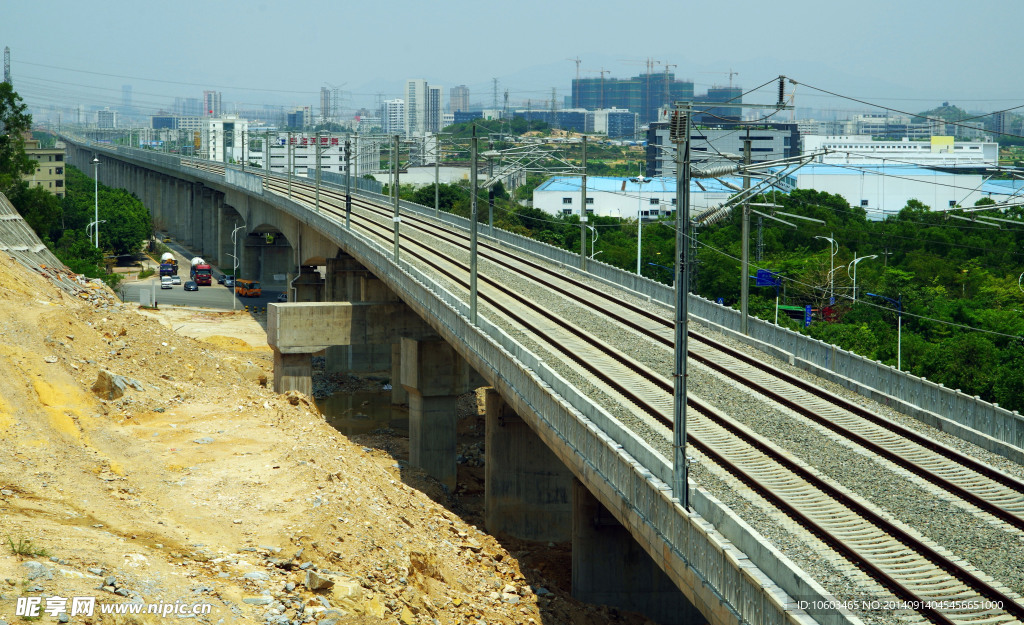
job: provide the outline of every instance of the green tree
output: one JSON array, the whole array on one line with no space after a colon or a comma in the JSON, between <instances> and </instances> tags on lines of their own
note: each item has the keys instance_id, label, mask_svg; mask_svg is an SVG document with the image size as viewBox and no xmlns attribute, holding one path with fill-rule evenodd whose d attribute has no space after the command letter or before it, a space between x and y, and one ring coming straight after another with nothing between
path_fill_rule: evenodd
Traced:
<instances>
[{"instance_id":1,"label":"green tree","mask_svg":"<svg viewBox=\"0 0 1024 625\"><path fill-rule=\"evenodd\" d=\"M9 194L9 199L28 224L43 241L51 240L60 236L61 232L62 209L60 199L41 186L30 187L27 183L20 180Z\"/></svg>"},{"instance_id":2,"label":"green tree","mask_svg":"<svg viewBox=\"0 0 1024 625\"><path fill-rule=\"evenodd\" d=\"M24 133L30 131L32 118L27 112L27 107L9 82L0 82L0 143L0 192L8 193L23 175L31 174L36 169L36 161L26 156Z\"/></svg>"}]
</instances>

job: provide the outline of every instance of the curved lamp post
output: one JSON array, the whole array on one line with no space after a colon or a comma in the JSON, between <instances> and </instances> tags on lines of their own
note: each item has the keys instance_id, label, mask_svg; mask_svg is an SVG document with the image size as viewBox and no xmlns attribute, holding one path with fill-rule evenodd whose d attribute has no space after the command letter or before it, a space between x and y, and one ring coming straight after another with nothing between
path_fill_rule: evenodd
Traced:
<instances>
[{"instance_id":1,"label":"curved lamp post","mask_svg":"<svg viewBox=\"0 0 1024 625\"><path fill-rule=\"evenodd\" d=\"M898 361L897 368L901 370L901 329L902 307L902 300L901 295L896 299L891 298L886 296L872 293L868 293L867 296L876 297L884 300L896 307L898 315Z\"/></svg>"},{"instance_id":2,"label":"curved lamp post","mask_svg":"<svg viewBox=\"0 0 1024 625\"><path fill-rule=\"evenodd\" d=\"M853 269L852 279L853 283L853 301L856 302L856 267L859 262L863 260L877 258L877 255L866 255L868 256L855 257L853 261L848 265L848 277L850 274L850 269Z\"/></svg>"},{"instance_id":3,"label":"curved lamp post","mask_svg":"<svg viewBox=\"0 0 1024 625\"><path fill-rule=\"evenodd\" d=\"M99 247L98 238L99 238L98 231L98 226L99 222L98 215L98 165L100 162L97 156L94 156L91 162L94 166L94 224L96 224L94 238L94 244L97 249Z\"/></svg>"},{"instance_id":4,"label":"curved lamp post","mask_svg":"<svg viewBox=\"0 0 1024 625\"><path fill-rule=\"evenodd\" d=\"M830 304L834 302L834 258L840 248L838 244L832 237L815 236L815 239L821 239L829 241L831 245L830 272L829 271L830 283Z\"/></svg>"}]
</instances>

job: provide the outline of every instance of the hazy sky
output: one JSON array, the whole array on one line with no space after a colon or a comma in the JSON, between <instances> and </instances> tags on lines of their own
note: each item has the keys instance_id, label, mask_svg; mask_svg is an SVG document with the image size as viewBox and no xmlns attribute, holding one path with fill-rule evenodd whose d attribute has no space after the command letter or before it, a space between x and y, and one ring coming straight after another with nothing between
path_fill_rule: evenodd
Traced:
<instances>
[{"instance_id":1,"label":"hazy sky","mask_svg":"<svg viewBox=\"0 0 1024 625\"><path fill-rule=\"evenodd\" d=\"M664 71L667 62L678 79L692 79L699 94L712 84L728 84L730 69L735 83L748 91L783 74L803 83L796 88L796 106L864 111L868 106L824 97L811 86L902 110L921 111L947 100L969 110L989 111L1024 104L1024 84L1016 67L1016 36L1024 22L1024 1L899 0L732 2L654 2L529 0L495 3L461 0L352 2L348 1L196 0L157 1L137 0L7 0L0 19L0 46L10 46L14 87L30 105L120 106L122 84L132 84L134 104L147 114L169 108L174 96L200 97L204 89L222 90L224 103L319 106L318 93L322 85L342 88L345 110L374 105L378 98L401 97L405 78L423 78L446 89L459 84L469 85L472 101L491 106L494 77L513 105L548 100L556 87L559 101L569 93L579 57L582 77L598 77L603 68L616 78L644 72L646 59L657 60L654 71ZM744 101L775 102L774 82Z\"/></svg>"}]
</instances>

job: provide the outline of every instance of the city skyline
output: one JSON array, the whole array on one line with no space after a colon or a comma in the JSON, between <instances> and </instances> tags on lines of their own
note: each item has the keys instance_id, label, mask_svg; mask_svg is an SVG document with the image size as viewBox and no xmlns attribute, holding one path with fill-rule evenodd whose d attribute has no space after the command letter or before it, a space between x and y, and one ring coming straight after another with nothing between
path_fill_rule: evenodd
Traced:
<instances>
[{"instance_id":1,"label":"city skyline","mask_svg":"<svg viewBox=\"0 0 1024 625\"><path fill-rule=\"evenodd\" d=\"M775 79L780 73L796 80L796 107L861 112L872 106L828 95L828 91L867 102L915 112L949 102L969 111L992 111L1024 103L1024 87L1005 78L989 47L973 43L980 34L955 38L945 1L887 4L872 0L850 7L825 6L801 0L771 8L740 0L736 17L725 23L717 12L699 7L660 7L657 12L635 13L636 27L608 17L622 13L620 6L609 2L549 4L527 1L512 15L492 15L461 2L447 2L445 10L404 1L383 3L377 10L389 14L387 29L353 27L366 13L356 4L313 0L297 13L276 2L244 3L232 0L207 5L191 0L169 7L139 5L122 0L107 0L100 11L65 0L44 4L28 3L8 9L8 23L45 24L45 31L23 27L4 34L0 43L11 48L12 78L16 89L32 108L81 105L89 110L121 106L125 87L129 85L133 108L143 116L171 110L175 99L201 97L205 90L223 93L224 110L264 106L318 108L322 87L339 90L338 112L347 117L360 108L376 110L382 101L404 97L405 81L416 76L446 89L465 84L473 106L503 105L506 89L512 107L549 102L554 88L560 109L575 78L632 77L650 70L693 81L696 93L732 83L746 90L768 83L744 101L775 102ZM984 1L971 4L972 15L998 14L1002 24L1024 15L1024 6ZM484 34L492 27L517 33L503 49L493 44L502 38ZM673 19L687 22L681 44L670 44ZM481 19L481 37L470 37L475 20L460 22L459 14ZM118 14L118 26L110 36L95 36L111 29L110 14ZM877 23L866 25L857 16L874 15ZM744 24L757 24L756 33L745 34Z\"/></svg>"}]
</instances>

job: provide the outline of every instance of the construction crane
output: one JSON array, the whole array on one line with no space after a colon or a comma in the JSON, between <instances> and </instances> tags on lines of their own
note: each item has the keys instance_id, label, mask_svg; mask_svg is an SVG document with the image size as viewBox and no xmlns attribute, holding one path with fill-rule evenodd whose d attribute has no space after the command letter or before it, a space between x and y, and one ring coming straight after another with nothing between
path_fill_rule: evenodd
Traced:
<instances>
[{"instance_id":1,"label":"construction crane","mask_svg":"<svg viewBox=\"0 0 1024 625\"><path fill-rule=\"evenodd\" d=\"M651 88L650 83L653 72L656 65L662 64L662 61L656 60L649 57L643 61L637 60L620 59L620 61L629 64L646 65L646 71L644 78L644 93L641 120L642 123L648 123L656 117L656 107L653 103L653 99L651 95Z\"/></svg>"},{"instance_id":2,"label":"construction crane","mask_svg":"<svg viewBox=\"0 0 1024 625\"><path fill-rule=\"evenodd\" d=\"M733 86L733 81L732 79L734 75L739 75L739 72L734 71L730 68L729 72L700 72L704 74L708 74L729 75L729 88L731 89Z\"/></svg>"},{"instance_id":3,"label":"construction crane","mask_svg":"<svg viewBox=\"0 0 1024 625\"><path fill-rule=\"evenodd\" d=\"M576 65L576 82L574 86L573 95L573 107L579 107L579 95L580 65L582 61L578 56L575 58L565 59L570 61L574 61Z\"/></svg>"},{"instance_id":4,"label":"construction crane","mask_svg":"<svg viewBox=\"0 0 1024 625\"><path fill-rule=\"evenodd\" d=\"M602 66L602 70L585 70L585 73L600 73L601 77L601 87L600 108L603 109L605 108L604 95L604 78L605 74L609 74L612 72L609 70L604 70Z\"/></svg>"}]
</instances>

